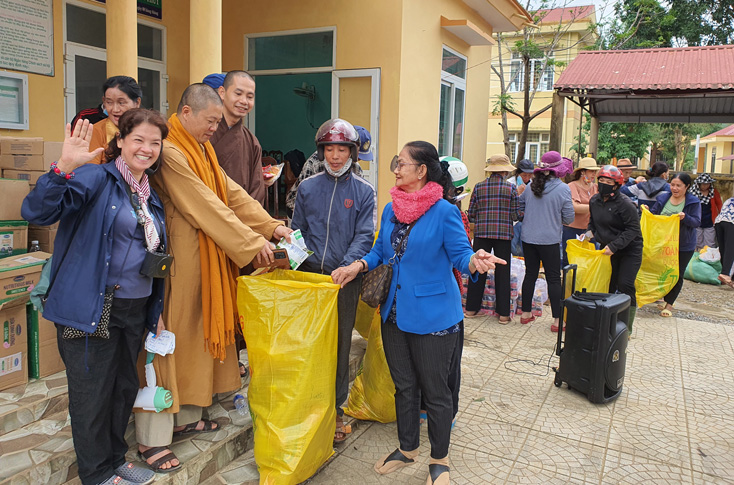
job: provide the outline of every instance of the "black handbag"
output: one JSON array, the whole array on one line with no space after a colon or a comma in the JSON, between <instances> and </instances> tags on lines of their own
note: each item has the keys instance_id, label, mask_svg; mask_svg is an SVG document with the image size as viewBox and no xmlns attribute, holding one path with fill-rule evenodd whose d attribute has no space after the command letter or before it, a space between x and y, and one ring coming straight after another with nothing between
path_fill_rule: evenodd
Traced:
<instances>
[{"instance_id":1,"label":"black handbag","mask_svg":"<svg viewBox=\"0 0 734 485\"><path fill-rule=\"evenodd\" d=\"M389 260L387 264L382 264L365 274L362 281L361 300L374 309L386 301L389 291L392 279L393 271L393 266L400 250L407 240L407 238L415 223L414 221L409 226L407 231L394 254Z\"/></svg>"}]
</instances>

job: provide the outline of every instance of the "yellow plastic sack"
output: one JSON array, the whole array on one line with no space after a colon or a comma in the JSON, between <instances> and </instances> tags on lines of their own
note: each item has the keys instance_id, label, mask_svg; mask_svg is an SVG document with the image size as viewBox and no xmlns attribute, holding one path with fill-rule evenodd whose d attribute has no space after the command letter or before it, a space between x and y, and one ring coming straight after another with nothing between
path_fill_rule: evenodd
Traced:
<instances>
[{"instance_id":1,"label":"yellow plastic sack","mask_svg":"<svg viewBox=\"0 0 734 485\"><path fill-rule=\"evenodd\" d=\"M678 215L663 216L651 214L648 210L643 210L640 223L643 239L643 248L642 263L635 282L637 302L638 307L653 302L665 296L677 282L679 277L678 265L679 247L679 229L680 219Z\"/></svg>"},{"instance_id":2,"label":"yellow plastic sack","mask_svg":"<svg viewBox=\"0 0 734 485\"><path fill-rule=\"evenodd\" d=\"M350 392L345 413L357 419L388 423L396 420L395 403L394 399L395 389L385 357L381 334L381 318L379 312L365 304L358 306L357 320L362 326L367 317L371 317L368 335L363 335L368 341L365 354Z\"/></svg>"},{"instance_id":3,"label":"yellow plastic sack","mask_svg":"<svg viewBox=\"0 0 734 485\"><path fill-rule=\"evenodd\" d=\"M577 265L576 286L576 291L582 291L584 288L587 292L608 293L611 274L611 267L610 256L605 255L602 250L596 250L595 246L591 242L572 239L567 241L566 251L568 256L569 263ZM570 278L567 282L566 295L570 295L572 282Z\"/></svg>"},{"instance_id":4,"label":"yellow plastic sack","mask_svg":"<svg viewBox=\"0 0 734 485\"><path fill-rule=\"evenodd\" d=\"M364 339L368 339L374 318L376 313L379 313L379 310L371 307L360 299L358 303L354 328Z\"/></svg>"},{"instance_id":5,"label":"yellow plastic sack","mask_svg":"<svg viewBox=\"0 0 734 485\"><path fill-rule=\"evenodd\" d=\"M254 432L254 455L260 474L260 484L297 484L310 478L332 454L336 419L335 402L335 384L337 349L337 297L340 286L333 283L330 276L294 271L277 270L263 275L239 277L237 298L241 324L247 345L251 376L248 397Z\"/></svg>"}]
</instances>

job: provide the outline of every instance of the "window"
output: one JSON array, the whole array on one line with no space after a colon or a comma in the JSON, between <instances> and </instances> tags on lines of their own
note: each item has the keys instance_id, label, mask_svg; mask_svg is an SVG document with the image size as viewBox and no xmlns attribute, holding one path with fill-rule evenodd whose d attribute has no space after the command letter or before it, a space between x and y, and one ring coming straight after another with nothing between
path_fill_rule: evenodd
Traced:
<instances>
[{"instance_id":1,"label":"window","mask_svg":"<svg viewBox=\"0 0 734 485\"><path fill-rule=\"evenodd\" d=\"M334 59L335 31L331 29L304 33L279 33L279 35L268 34L264 36L247 36L247 71L261 71L285 69L327 68L334 67Z\"/></svg>"},{"instance_id":2,"label":"window","mask_svg":"<svg viewBox=\"0 0 734 485\"><path fill-rule=\"evenodd\" d=\"M81 109L97 106L100 102L102 85L107 78L106 65L106 14L103 8L67 3L65 11L66 15L65 78L67 96L66 103L66 117L69 121ZM136 79L143 92L142 107L156 109L165 113L168 109L166 97L165 29L157 25L139 20L137 26L138 46L138 71Z\"/></svg>"},{"instance_id":3,"label":"window","mask_svg":"<svg viewBox=\"0 0 734 485\"><path fill-rule=\"evenodd\" d=\"M552 91L554 82L554 65L547 65L541 70L544 60L545 59L534 59L530 60L531 78L531 90L538 83L537 91ZM522 92L524 89L524 68L521 56L517 53L513 53L513 58L510 65L510 81L508 89L509 92Z\"/></svg>"},{"instance_id":4,"label":"window","mask_svg":"<svg viewBox=\"0 0 734 485\"><path fill-rule=\"evenodd\" d=\"M549 133L528 133L527 135L524 158L528 159L537 164L540 160L541 155L549 150L549 141L550 137ZM516 160L519 147L519 133L509 133L508 138L510 143L511 153L511 159L514 163Z\"/></svg>"},{"instance_id":5,"label":"window","mask_svg":"<svg viewBox=\"0 0 734 485\"><path fill-rule=\"evenodd\" d=\"M442 156L452 156L458 158L462 158L463 140L463 128L465 104L466 76L466 58L444 46L443 50L440 95L439 134L438 153Z\"/></svg>"}]
</instances>

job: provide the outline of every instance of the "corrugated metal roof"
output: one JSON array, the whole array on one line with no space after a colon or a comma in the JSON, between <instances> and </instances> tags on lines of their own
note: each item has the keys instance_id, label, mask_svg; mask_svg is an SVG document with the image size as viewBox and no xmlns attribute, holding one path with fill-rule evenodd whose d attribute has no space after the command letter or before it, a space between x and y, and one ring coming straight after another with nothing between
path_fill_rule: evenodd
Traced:
<instances>
[{"instance_id":1,"label":"corrugated metal roof","mask_svg":"<svg viewBox=\"0 0 734 485\"><path fill-rule=\"evenodd\" d=\"M705 136L704 138L708 138L718 136L734 136L734 124L726 127L720 130Z\"/></svg>"},{"instance_id":2,"label":"corrugated metal roof","mask_svg":"<svg viewBox=\"0 0 734 485\"><path fill-rule=\"evenodd\" d=\"M582 51L563 72L554 87L558 89L609 90L689 90L712 89L734 89L734 45L721 46L603 51Z\"/></svg>"},{"instance_id":3,"label":"corrugated metal roof","mask_svg":"<svg viewBox=\"0 0 734 485\"><path fill-rule=\"evenodd\" d=\"M548 9L544 9L534 12L534 16L540 17L540 21L538 23L543 24L563 22L569 22L584 19L594 13L595 9L594 5L587 5L585 6L581 6L562 8Z\"/></svg>"}]
</instances>

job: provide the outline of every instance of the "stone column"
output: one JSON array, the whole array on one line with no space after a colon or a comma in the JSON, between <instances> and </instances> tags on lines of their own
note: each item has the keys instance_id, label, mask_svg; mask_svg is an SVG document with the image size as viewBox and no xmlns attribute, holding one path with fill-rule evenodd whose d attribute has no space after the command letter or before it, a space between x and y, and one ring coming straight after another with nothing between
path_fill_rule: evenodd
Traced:
<instances>
[{"instance_id":1,"label":"stone column","mask_svg":"<svg viewBox=\"0 0 734 485\"><path fill-rule=\"evenodd\" d=\"M222 0L190 0L190 56L189 79L190 83L199 83L209 74L221 72L222 56Z\"/></svg>"},{"instance_id":2,"label":"stone column","mask_svg":"<svg viewBox=\"0 0 734 485\"><path fill-rule=\"evenodd\" d=\"M106 0L106 39L107 61L107 76L124 75L138 79L137 29L137 0Z\"/></svg>"}]
</instances>

